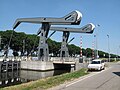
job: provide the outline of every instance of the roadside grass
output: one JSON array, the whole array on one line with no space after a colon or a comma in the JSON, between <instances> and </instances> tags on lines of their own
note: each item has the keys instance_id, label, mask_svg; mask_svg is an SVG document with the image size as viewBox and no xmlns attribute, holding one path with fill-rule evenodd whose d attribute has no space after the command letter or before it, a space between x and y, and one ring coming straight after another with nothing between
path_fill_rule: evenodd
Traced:
<instances>
[{"instance_id":1,"label":"roadside grass","mask_svg":"<svg viewBox=\"0 0 120 90\"><path fill-rule=\"evenodd\" d=\"M71 73L68 73L56 76L50 77L44 79L36 80L38 81L33 81L26 83L25 83L18 85L12 86L1 88L0 89L1 90L36 90L34 89L41 90L51 88L54 86L55 86L65 83L63 82L71 81L72 80L80 77L88 74L87 69L83 68L79 70Z\"/></svg>"},{"instance_id":2,"label":"roadside grass","mask_svg":"<svg viewBox=\"0 0 120 90\"><path fill-rule=\"evenodd\" d=\"M113 60L110 62L115 62L115 63L119 61L120 60Z\"/></svg>"}]
</instances>

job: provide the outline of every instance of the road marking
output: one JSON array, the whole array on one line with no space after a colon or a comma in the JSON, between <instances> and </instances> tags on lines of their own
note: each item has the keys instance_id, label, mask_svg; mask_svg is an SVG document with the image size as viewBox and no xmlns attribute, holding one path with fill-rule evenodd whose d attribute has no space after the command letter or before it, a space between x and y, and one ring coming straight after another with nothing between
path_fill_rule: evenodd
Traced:
<instances>
[{"instance_id":1,"label":"road marking","mask_svg":"<svg viewBox=\"0 0 120 90\"><path fill-rule=\"evenodd\" d=\"M67 85L65 86L68 87L76 83L88 78L98 73L93 73L95 74L92 74L86 77L74 82Z\"/></svg>"},{"instance_id":2,"label":"road marking","mask_svg":"<svg viewBox=\"0 0 120 90\"><path fill-rule=\"evenodd\" d=\"M83 78L82 77L78 80L74 82L67 85L65 86L68 87L74 84L86 79L93 76L103 72L110 69L112 67L110 67L105 70L98 73L93 73L90 75ZM82 79L81 80L81 78L82 78Z\"/></svg>"}]
</instances>

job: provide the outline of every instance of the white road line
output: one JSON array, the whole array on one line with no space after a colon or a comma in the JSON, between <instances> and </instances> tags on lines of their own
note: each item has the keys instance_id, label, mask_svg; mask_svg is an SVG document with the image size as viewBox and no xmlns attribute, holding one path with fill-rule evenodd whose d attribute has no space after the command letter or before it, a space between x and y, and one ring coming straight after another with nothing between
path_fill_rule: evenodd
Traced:
<instances>
[{"instance_id":1,"label":"white road line","mask_svg":"<svg viewBox=\"0 0 120 90\"><path fill-rule=\"evenodd\" d=\"M88 78L93 76L97 74L98 73L94 74L88 76L84 78L74 82L67 85L65 86L68 87L76 83Z\"/></svg>"},{"instance_id":2,"label":"white road line","mask_svg":"<svg viewBox=\"0 0 120 90\"><path fill-rule=\"evenodd\" d=\"M78 80L74 82L67 85L65 86L68 87L74 84L86 79L93 76L103 72L106 71L105 69L104 71L102 71L98 73L92 73L91 75L87 76L84 78ZM107 69L108 71L111 67Z\"/></svg>"}]
</instances>

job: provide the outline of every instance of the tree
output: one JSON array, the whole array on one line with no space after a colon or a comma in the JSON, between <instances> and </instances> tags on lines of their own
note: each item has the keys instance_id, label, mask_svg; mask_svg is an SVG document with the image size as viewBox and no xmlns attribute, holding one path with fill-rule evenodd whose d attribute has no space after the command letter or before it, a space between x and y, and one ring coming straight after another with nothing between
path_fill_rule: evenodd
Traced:
<instances>
[{"instance_id":1,"label":"tree","mask_svg":"<svg viewBox=\"0 0 120 90\"><path fill-rule=\"evenodd\" d=\"M83 56L86 56L86 51L83 47L82 49L82 52Z\"/></svg>"},{"instance_id":2,"label":"tree","mask_svg":"<svg viewBox=\"0 0 120 90\"><path fill-rule=\"evenodd\" d=\"M72 45L68 45L69 55L71 56L75 56L76 52L78 53L79 52L77 48L74 44L70 44Z\"/></svg>"},{"instance_id":3,"label":"tree","mask_svg":"<svg viewBox=\"0 0 120 90\"><path fill-rule=\"evenodd\" d=\"M104 58L104 54L106 54L102 51L98 51L99 55L100 58Z\"/></svg>"},{"instance_id":4,"label":"tree","mask_svg":"<svg viewBox=\"0 0 120 90\"><path fill-rule=\"evenodd\" d=\"M60 52L60 48L61 44L60 42L53 41L50 39L47 40L49 48L49 53L52 54L53 52L53 56L57 56Z\"/></svg>"},{"instance_id":5,"label":"tree","mask_svg":"<svg viewBox=\"0 0 120 90\"><path fill-rule=\"evenodd\" d=\"M86 57L92 57L92 49L88 48L86 50Z\"/></svg>"},{"instance_id":6,"label":"tree","mask_svg":"<svg viewBox=\"0 0 120 90\"><path fill-rule=\"evenodd\" d=\"M7 52L6 48L8 48L8 45L13 51L15 56L16 55L17 55L18 51L22 52L20 53L24 53L23 51L23 47L25 44L25 52L27 52L27 56L28 55L35 51L37 52L38 50L39 40L39 36L38 36L34 34L26 34L23 32L16 32L12 30L8 30L4 31L0 31L0 35L2 39L1 50L6 50ZM49 52L50 54L53 53L53 56L58 56L56 55L60 54L61 42L58 42L51 40L50 37L47 41L49 48ZM77 46L73 44L69 45L67 45L68 47L70 57L71 56L80 55L80 47ZM92 49L88 48L86 49L82 48L82 53L84 56L91 57L92 55ZM108 58L109 56L109 54L105 52L101 51L98 51L99 55L100 58L104 58L102 57ZM115 54L111 54L111 58L113 58L118 57ZM11 43L10 40L11 34L12 36ZM23 40L25 40L25 43L23 43ZM118 58L119 57L120 57L119 55ZM12 34L13 33L13 36Z\"/></svg>"},{"instance_id":7,"label":"tree","mask_svg":"<svg viewBox=\"0 0 120 90\"><path fill-rule=\"evenodd\" d=\"M36 36L38 35L32 35L28 34L27 36L26 34L25 45L25 51L27 52L27 56L32 53L32 50L35 51L37 50L39 38L38 40L39 37Z\"/></svg>"}]
</instances>

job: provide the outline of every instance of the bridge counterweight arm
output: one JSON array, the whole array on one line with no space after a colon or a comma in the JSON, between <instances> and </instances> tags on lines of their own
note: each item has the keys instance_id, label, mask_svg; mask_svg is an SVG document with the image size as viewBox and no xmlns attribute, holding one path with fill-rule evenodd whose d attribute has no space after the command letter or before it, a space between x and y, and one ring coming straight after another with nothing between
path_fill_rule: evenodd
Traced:
<instances>
[{"instance_id":1,"label":"bridge counterweight arm","mask_svg":"<svg viewBox=\"0 0 120 90\"><path fill-rule=\"evenodd\" d=\"M28 23L34 23L38 24L45 23L49 23L51 25L79 25L82 17L82 14L81 13L77 11L74 11L65 16L61 18L48 18L44 17L32 18L20 18L16 20L13 26L13 29L15 29L19 24L23 22Z\"/></svg>"},{"instance_id":2,"label":"bridge counterweight arm","mask_svg":"<svg viewBox=\"0 0 120 90\"><path fill-rule=\"evenodd\" d=\"M93 33L93 32L95 28L95 26L91 23L89 24L88 24L80 28L76 28L62 27L50 27L50 30L60 31L64 32L62 31L67 31L75 33Z\"/></svg>"}]
</instances>

